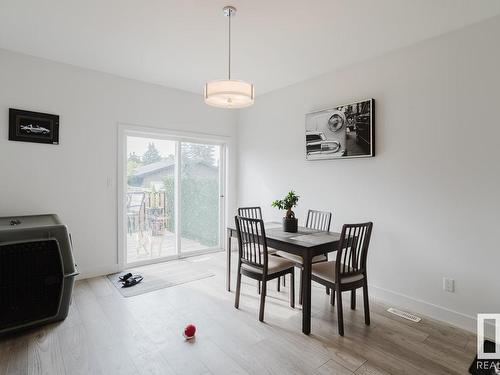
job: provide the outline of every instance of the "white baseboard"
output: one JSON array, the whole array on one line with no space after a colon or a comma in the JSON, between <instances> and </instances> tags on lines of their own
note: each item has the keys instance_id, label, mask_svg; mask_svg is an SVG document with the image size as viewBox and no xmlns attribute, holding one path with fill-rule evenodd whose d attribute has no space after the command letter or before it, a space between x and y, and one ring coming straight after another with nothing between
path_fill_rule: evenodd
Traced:
<instances>
[{"instance_id":1,"label":"white baseboard","mask_svg":"<svg viewBox=\"0 0 500 375\"><path fill-rule=\"evenodd\" d=\"M433 319L447 323L463 329L476 334L477 325L477 321L476 317L467 315L459 312L418 299L393 291L370 284L369 288L370 296L384 303L413 313L425 315ZM489 336L489 327L487 327L486 332L487 336ZM493 326L491 331L494 332Z\"/></svg>"},{"instance_id":2,"label":"white baseboard","mask_svg":"<svg viewBox=\"0 0 500 375\"><path fill-rule=\"evenodd\" d=\"M79 280L101 276L107 275L113 273L115 273L119 271L119 266L117 265L109 265L107 266L89 269L88 270L84 269L79 269L80 274L78 275L76 279Z\"/></svg>"}]
</instances>

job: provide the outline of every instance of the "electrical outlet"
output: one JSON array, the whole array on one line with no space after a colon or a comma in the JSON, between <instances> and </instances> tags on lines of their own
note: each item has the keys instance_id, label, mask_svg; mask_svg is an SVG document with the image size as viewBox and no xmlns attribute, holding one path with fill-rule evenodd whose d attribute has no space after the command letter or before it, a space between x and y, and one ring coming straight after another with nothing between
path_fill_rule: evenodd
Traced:
<instances>
[{"instance_id":1,"label":"electrical outlet","mask_svg":"<svg viewBox=\"0 0 500 375\"><path fill-rule=\"evenodd\" d=\"M454 293L455 291L455 281L456 280L444 277L443 278L443 290L447 292Z\"/></svg>"}]
</instances>

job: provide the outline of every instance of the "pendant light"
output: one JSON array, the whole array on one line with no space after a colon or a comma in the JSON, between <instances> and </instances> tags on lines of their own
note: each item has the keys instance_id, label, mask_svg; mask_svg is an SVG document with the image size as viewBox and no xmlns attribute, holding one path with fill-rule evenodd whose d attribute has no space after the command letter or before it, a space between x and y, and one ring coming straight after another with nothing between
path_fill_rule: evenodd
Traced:
<instances>
[{"instance_id":1,"label":"pendant light","mask_svg":"<svg viewBox=\"0 0 500 375\"><path fill-rule=\"evenodd\" d=\"M204 100L206 104L217 107L226 108L243 108L253 104L255 95L254 90L254 85L244 81L231 79L231 18L236 14L236 8L229 6L223 8L224 17L225 15L228 19L229 26L228 51L228 79L206 82L204 90Z\"/></svg>"}]
</instances>

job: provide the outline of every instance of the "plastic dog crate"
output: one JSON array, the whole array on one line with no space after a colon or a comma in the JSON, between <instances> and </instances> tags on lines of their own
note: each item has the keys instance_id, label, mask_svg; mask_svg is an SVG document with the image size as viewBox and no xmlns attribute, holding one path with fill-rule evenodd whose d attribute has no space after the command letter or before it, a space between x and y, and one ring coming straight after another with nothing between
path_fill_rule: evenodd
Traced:
<instances>
[{"instance_id":1,"label":"plastic dog crate","mask_svg":"<svg viewBox=\"0 0 500 375\"><path fill-rule=\"evenodd\" d=\"M57 215L36 215L34 216L8 217L0 217L0 334L3 334L35 326L65 319L68 313L75 278L78 273L73 259L71 238L66 226L61 223Z\"/></svg>"}]
</instances>

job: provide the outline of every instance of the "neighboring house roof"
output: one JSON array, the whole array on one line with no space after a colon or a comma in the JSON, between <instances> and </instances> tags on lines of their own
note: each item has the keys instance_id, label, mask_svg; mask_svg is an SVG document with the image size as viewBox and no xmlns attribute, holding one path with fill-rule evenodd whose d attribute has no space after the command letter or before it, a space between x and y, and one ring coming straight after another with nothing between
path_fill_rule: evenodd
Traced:
<instances>
[{"instance_id":1,"label":"neighboring house roof","mask_svg":"<svg viewBox=\"0 0 500 375\"><path fill-rule=\"evenodd\" d=\"M154 174L159 172L160 171L172 168L173 169L175 165L175 162L171 161L160 161L158 162L157 162L142 166L137 168L134 173L133 176L142 177L144 177L150 174Z\"/></svg>"},{"instance_id":2,"label":"neighboring house roof","mask_svg":"<svg viewBox=\"0 0 500 375\"><path fill-rule=\"evenodd\" d=\"M144 177L148 175L155 174L165 170L172 169L176 166L174 161L160 161L153 163L138 167L133 174L134 177ZM212 170L216 171L216 167L210 164L203 161L200 161L195 164L200 165Z\"/></svg>"},{"instance_id":3,"label":"neighboring house roof","mask_svg":"<svg viewBox=\"0 0 500 375\"><path fill-rule=\"evenodd\" d=\"M191 164L193 165L202 166L207 168L213 171L216 171L218 168L213 165L208 163L204 161L198 161L194 163Z\"/></svg>"}]
</instances>

